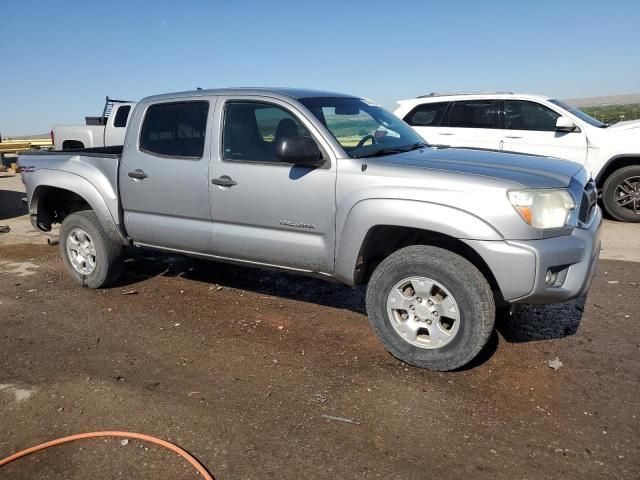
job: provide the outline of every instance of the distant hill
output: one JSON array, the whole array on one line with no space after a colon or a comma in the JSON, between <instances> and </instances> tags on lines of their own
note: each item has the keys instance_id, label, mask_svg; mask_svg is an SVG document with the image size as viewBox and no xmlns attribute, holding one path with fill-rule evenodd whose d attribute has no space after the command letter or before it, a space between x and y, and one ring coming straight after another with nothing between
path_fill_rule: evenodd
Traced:
<instances>
[{"instance_id":1,"label":"distant hill","mask_svg":"<svg viewBox=\"0 0 640 480\"><path fill-rule=\"evenodd\" d=\"M577 107L597 107L613 105L629 105L640 104L640 93L634 94L619 95L607 96L591 97L568 99L564 100L568 103Z\"/></svg>"}]
</instances>

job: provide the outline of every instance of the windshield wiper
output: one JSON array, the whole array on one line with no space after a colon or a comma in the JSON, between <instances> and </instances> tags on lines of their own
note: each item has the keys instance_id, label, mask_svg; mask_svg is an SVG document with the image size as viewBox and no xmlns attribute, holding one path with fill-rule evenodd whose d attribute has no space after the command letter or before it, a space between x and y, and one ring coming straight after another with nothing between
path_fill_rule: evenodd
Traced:
<instances>
[{"instance_id":1,"label":"windshield wiper","mask_svg":"<svg viewBox=\"0 0 640 480\"><path fill-rule=\"evenodd\" d=\"M353 158L367 158L376 157L393 154L406 152L422 148L428 147L427 143L421 142L417 142L413 144L408 146L390 148L390 147L380 149L370 152L359 154L354 155Z\"/></svg>"},{"instance_id":2,"label":"windshield wiper","mask_svg":"<svg viewBox=\"0 0 640 480\"><path fill-rule=\"evenodd\" d=\"M410 151L423 148L429 147L429 145L427 143L423 142L417 142L413 144L405 151Z\"/></svg>"},{"instance_id":3,"label":"windshield wiper","mask_svg":"<svg viewBox=\"0 0 640 480\"><path fill-rule=\"evenodd\" d=\"M376 157L393 154L406 152L408 150L397 148L383 148L370 152L353 155L353 158L365 158Z\"/></svg>"}]
</instances>

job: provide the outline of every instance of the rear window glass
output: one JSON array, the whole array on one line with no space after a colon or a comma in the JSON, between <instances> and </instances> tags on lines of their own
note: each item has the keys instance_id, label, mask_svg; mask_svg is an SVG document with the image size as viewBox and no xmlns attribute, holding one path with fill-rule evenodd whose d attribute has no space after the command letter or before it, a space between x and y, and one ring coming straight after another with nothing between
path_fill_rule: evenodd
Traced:
<instances>
[{"instance_id":1,"label":"rear window glass","mask_svg":"<svg viewBox=\"0 0 640 480\"><path fill-rule=\"evenodd\" d=\"M125 105L127 106L122 106L118 108L114 119L114 126L119 128L126 127L128 117L131 109L131 105Z\"/></svg>"},{"instance_id":2,"label":"rear window glass","mask_svg":"<svg viewBox=\"0 0 640 480\"><path fill-rule=\"evenodd\" d=\"M150 106L146 113L140 134L140 149L153 154L176 157L201 158L203 154L209 103L205 101L191 101L187 102L163 103Z\"/></svg>"},{"instance_id":3,"label":"rear window glass","mask_svg":"<svg viewBox=\"0 0 640 480\"><path fill-rule=\"evenodd\" d=\"M404 121L413 126L439 126L443 118L449 102L440 102L438 103L429 103L417 106L408 114L404 117Z\"/></svg>"},{"instance_id":4,"label":"rear window glass","mask_svg":"<svg viewBox=\"0 0 640 480\"><path fill-rule=\"evenodd\" d=\"M454 103L449 114L448 126L458 128L481 128L485 129L498 128L497 122L498 120L498 102L493 100L471 100L469 101L459 101Z\"/></svg>"}]
</instances>

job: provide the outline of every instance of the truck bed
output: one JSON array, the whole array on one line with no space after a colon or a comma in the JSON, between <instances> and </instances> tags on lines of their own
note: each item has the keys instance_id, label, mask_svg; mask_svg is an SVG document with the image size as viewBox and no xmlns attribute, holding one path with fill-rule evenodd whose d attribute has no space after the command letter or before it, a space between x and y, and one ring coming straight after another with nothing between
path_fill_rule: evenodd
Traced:
<instances>
[{"instance_id":1,"label":"truck bed","mask_svg":"<svg viewBox=\"0 0 640 480\"><path fill-rule=\"evenodd\" d=\"M96 147L80 149L64 150L54 151L49 153L82 154L82 155L89 154L97 154L100 156L105 155L114 155L121 156L123 149L123 145L117 145L119 146Z\"/></svg>"},{"instance_id":2,"label":"truck bed","mask_svg":"<svg viewBox=\"0 0 640 480\"><path fill-rule=\"evenodd\" d=\"M37 204L32 202L36 187L51 188L47 185L55 185L59 188L76 193L85 199L98 213L109 214L118 226L120 222L120 217L118 193L118 176L120 160L123 146L110 146L64 151L38 152L26 152L18 156L18 163L31 208L31 214L35 213L35 208ZM100 205L104 205L104 209L100 209Z\"/></svg>"}]
</instances>

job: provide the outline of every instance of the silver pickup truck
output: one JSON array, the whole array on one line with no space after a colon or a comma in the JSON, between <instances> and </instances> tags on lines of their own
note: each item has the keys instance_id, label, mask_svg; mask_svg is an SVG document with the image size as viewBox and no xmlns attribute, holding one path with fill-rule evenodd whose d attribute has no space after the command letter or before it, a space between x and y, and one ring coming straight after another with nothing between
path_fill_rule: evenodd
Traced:
<instances>
[{"instance_id":1,"label":"silver pickup truck","mask_svg":"<svg viewBox=\"0 0 640 480\"><path fill-rule=\"evenodd\" d=\"M69 274L84 287L99 288L114 282L120 273L122 249L130 246L152 248L210 259L277 268L334 279L347 285L367 284L366 306L372 327L388 351L408 364L436 370L451 370L465 365L483 349L494 327L497 308L514 303L553 303L569 300L587 292L598 261L601 217L594 184L583 167L569 161L488 151L430 146L405 123L368 99L332 93L292 89L220 89L168 94L146 98L134 106L123 147L21 155L19 164L28 195L30 216L35 227L46 232L60 222L60 251Z\"/></svg>"}]
</instances>

